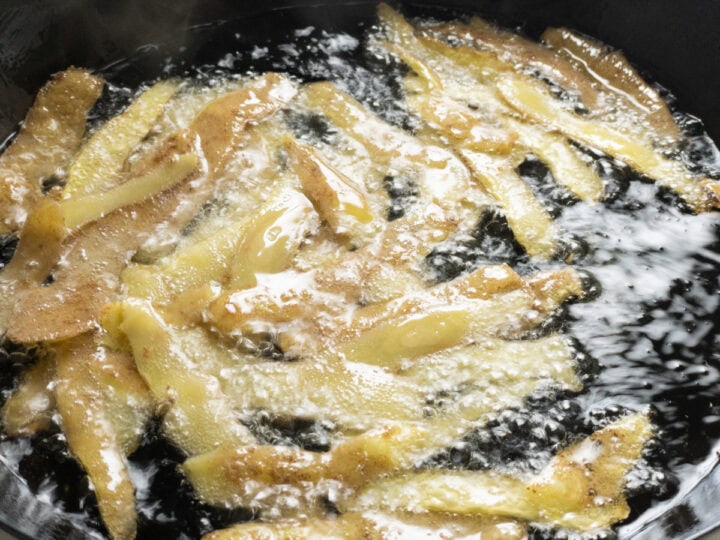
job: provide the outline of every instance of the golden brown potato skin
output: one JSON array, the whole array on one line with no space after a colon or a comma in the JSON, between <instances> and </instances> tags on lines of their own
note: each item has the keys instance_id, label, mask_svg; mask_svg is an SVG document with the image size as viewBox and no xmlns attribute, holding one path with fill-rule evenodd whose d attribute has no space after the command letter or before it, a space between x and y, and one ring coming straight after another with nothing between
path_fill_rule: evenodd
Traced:
<instances>
[{"instance_id":1,"label":"golden brown potato skin","mask_svg":"<svg viewBox=\"0 0 720 540\"><path fill-rule=\"evenodd\" d=\"M138 530L134 488L126 458L137 446L148 418L159 415L164 436L186 454L182 469L202 503L252 510L261 521L210 533L205 540L244 538L392 538L422 534L434 538L524 538L531 522L583 532L609 527L630 515L623 486L654 431L647 413L632 413L581 440L570 440L539 473L513 474L504 469L458 471L429 461L476 429L541 392L579 393L584 381L572 344L545 322L566 302L584 297L583 282L571 256L557 260L572 220L556 220L555 207L577 202L598 212L606 189L581 143L622 160L680 193L698 212L711 209L720 184L690 175L683 164L659 152L654 138L619 121L597 118L610 91L572 58L483 22L412 25L390 7L380 5L380 29L369 38L409 67L401 81L408 111L416 116L417 128L411 132L394 125L343 90L342 82L317 81L301 85L275 72L201 89L178 81L156 83L122 113L97 129L71 161L69 189L42 198L27 194L18 208L27 213L15 257L0 276L0 296L13 300L0 309L0 327L12 341L43 346L48 355L29 370L1 413L9 435L30 436L58 418L71 450L94 484L101 515L112 540L132 540ZM502 242L512 243L513 255L480 252L445 274L431 258L450 242L464 249L488 229L487 214L502 218ZM530 182L520 164L537 159L553 173L543 180L568 189L569 200L557 203ZM624 58L614 54L604 65L603 77L622 90L640 87ZM288 122L292 114L322 117L333 137L318 137ZM31 111L16 148L41 135L47 122ZM310 445L284 428L308 422L317 430ZM14 170L12 147L0 160L0 171ZM58 76L37 99L40 105L64 78ZM198 100L186 115L178 104L190 95ZM518 267L490 262L494 260L514 260ZM82 136L69 129L67 140Z\"/></svg>"},{"instance_id":2,"label":"golden brown potato skin","mask_svg":"<svg viewBox=\"0 0 720 540\"><path fill-rule=\"evenodd\" d=\"M275 523L263 523L253 522L210 533L204 536L202 540L311 540L319 538L327 540L343 540L354 539L381 540L391 538L405 538L410 534L441 540L451 540L455 538L480 538L484 540L519 540L525 537L526 527L522 524L511 520L491 517L471 518L450 514L413 515L409 514L385 514L377 512L348 513L332 518L318 518L291 520Z\"/></svg>"},{"instance_id":3,"label":"golden brown potato skin","mask_svg":"<svg viewBox=\"0 0 720 540\"><path fill-rule=\"evenodd\" d=\"M102 79L83 69L71 68L58 74L40 90L16 138L0 157L0 234L8 234L18 231L26 220L27 215L42 197L41 184L44 179L63 172L79 147L85 133L87 114L100 95L104 84Z\"/></svg>"},{"instance_id":4,"label":"golden brown potato skin","mask_svg":"<svg viewBox=\"0 0 720 540\"><path fill-rule=\"evenodd\" d=\"M64 343L56 349L57 386L56 391L57 407L70 449L80 462L94 485L102 518L113 540L133 540L136 534L135 491L124 460L137 446L154 408L154 404L146 385L137 372L132 357L126 353L107 350L98 343L97 335L86 334Z\"/></svg>"},{"instance_id":5,"label":"golden brown potato skin","mask_svg":"<svg viewBox=\"0 0 720 540\"><path fill-rule=\"evenodd\" d=\"M242 140L243 129L250 121L259 121L278 110L283 101L274 97L271 91L290 84L285 78L271 73L260 79L259 88L252 87L222 96L203 109L188 130L170 137L132 171L130 175L140 175L168 160L191 151L195 140L199 139L210 173L202 176L194 172L177 185L148 199L117 210L84 228L71 238L64 254L66 264L56 272L54 282L48 287L34 286L16 303L7 334L11 340L20 343L56 341L73 337L96 327L101 307L113 300L118 291L120 273L130 258L157 227L163 224L171 230L180 231L212 195L215 184L231 150ZM256 103L263 91L266 97L264 102Z\"/></svg>"}]
</instances>

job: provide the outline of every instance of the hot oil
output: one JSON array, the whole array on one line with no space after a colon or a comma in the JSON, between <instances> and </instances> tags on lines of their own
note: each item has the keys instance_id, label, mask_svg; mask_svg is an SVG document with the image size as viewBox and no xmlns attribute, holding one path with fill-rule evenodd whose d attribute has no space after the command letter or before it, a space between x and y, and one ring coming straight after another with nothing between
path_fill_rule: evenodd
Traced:
<instances>
[{"instance_id":1,"label":"hot oil","mask_svg":"<svg viewBox=\"0 0 720 540\"><path fill-rule=\"evenodd\" d=\"M653 512L650 508L700 479L700 463L707 459L720 437L720 229L716 214L690 215L672 196L605 157L595 156L595 166L605 181L609 195L605 203L593 206L577 201L561 189L553 189L548 170L530 158L518 169L554 216L569 245L583 246L567 253L575 267L589 274L600 291L594 301L572 304L555 325L577 344L578 364L587 388L580 395L539 392L529 397L522 407L504 412L428 462L427 466L481 469L496 467L517 472L539 471L557 450L632 410L650 410L658 432L638 467L631 473L628 489L636 523L620 528L621 535L632 531ZM332 79L391 124L413 131L418 121L403 107L400 80L407 70L401 65L365 49L361 37L308 27L297 30L285 40L260 42L249 48L227 25L197 55L202 68L168 58L163 70L167 75L183 75L203 85L218 85L247 72L284 71L304 81ZM252 518L250 512L215 509L199 503L177 468L186 456L165 439L154 422L137 451L130 458L131 473L136 486L140 518L139 537L195 538L215 528ZM0 440L5 462L49 502L101 529L90 488L80 481L78 490L60 489L61 484L78 483L80 468L69 463L67 447L56 429L29 442ZM501 215L481 214L471 237L441 244L425 261L435 280L444 281L487 263L508 262L523 274L542 268L560 266L562 261L539 264L522 253ZM295 444L308 447L307 438L322 451L324 430L293 421L280 424L260 414L247 422L273 444ZM679 115L689 138L682 156L691 167L714 174L720 169L720 155L697 120ZM321 119L303 117L291 110L284 113L285 123L299 136L332 144L333 133ZM117 64L107 74L118 79L95 110L98 120L119 110L135 91L123 86ZM3 354L2 400L16 383L19 369L8 348ZM532 537L564 537L564 532L532 529ZM11 238L1 246L5 260L12 249ZM387 180L391 189L397 188L395 180Z\"/></svg>"}]
</instances>

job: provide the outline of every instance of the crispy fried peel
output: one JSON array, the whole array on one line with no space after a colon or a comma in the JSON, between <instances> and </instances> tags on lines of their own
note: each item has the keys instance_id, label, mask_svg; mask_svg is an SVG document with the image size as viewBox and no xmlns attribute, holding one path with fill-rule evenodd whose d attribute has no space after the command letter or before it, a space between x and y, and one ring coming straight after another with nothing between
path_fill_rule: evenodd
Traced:
<instances>
[{"instance_id":1,"label":"crispy fried peel","mask_svg":"<svg viewBox=\"0 0 720 540\"><path fill-rule=\"evenodd\" d=\"M593 203L602 200L606 194L603 182L594 169L580 158L580 152L570 144L567 138L557 133L545 130L538 126L522 122L518 122L508 116L504 122L518 133L522 145L544 163L550 170L554 180L582 201Z\"/></svg>"},{"instance_id":2,"label":"crispy fried peel","mask_svg":"<svg viewBox=\"0 0 720 540\"><path fill-rule=\"evenodd\" d=\"M263 501L254 504L253 492L242 493L249 488L254 491L280 486L287 486L303 489L322 482L336 482L342 487L353 487L362 485L399 466L402 456L393 454L394 445L407 437L415 437L415 431L397 425L358 436L338 445L328 453L309 452L298 448L273 446L221 447L210 453L188 459L183 466L195 488L205 500L217 504L228 504L227 494L232 493L231 505L259 504L268 509L268 503Z\"/></svg>"},{"instance_id":3,"label":"crispy fried peel","mask_svg":"<svg viewBox=\"0 0 720 540\"><path fill-rule=\"evenodd\" d=\"M641 456L644 445L653 435L652 428L646 415L637 413L629 415L594 433L589 437L562 451L536 476L525 480L497 472L445 471L433 471L414 473L378 482L338 506L344 511L357 511L369 508L393 511L400 510L415 512L452 512L468 515L500 515L587 531L608 526L627 517L629 510L623 494L625 476Z\"/></svg>"},{"instance_id":4,"label":"crispy fried peel","mask_svg":"<svg viewBox=\"0 0 720 540\"><path fill-rule=\"evenodd\" d=\"M63 216L66 229L71 232L97 220L121 208L137 204L171 188L197 170L199 166L199 158L194 152L175 156L167 162L161 164L144 174L131 178L122 184L101 193L94 193L65 200L58 203Z\"/></svg>"},{"instance_id":5,"label":"crispy fried peel","mask_svg":"<svg viewBox=\"0 0 720 540\"><path fill-rule=\"evenodd\" d=\"M63 257L66 263L54 273L55 281L46 287L35 284L20 296L14 307L7 334L11 340L21 343L48 341L57 341L78 335L96 327L100 309L117 294L118 276L130 256L152 230L171 216L181 200L198 191L186 181L175 188L162 192L148 200L118 210L82 229L71 238ZM185 215L181 223L189 220L191 216Z\"/></svg>"},{"instance_id":6,"label":"crispy fried peel","mask_svg":"<svg viewBox=\"0 0 720 540\"><path fill-rule=\"evenodd\" d=\"M594 81L565 58L544 46L514 33L500 29L478 17L472 17L470 25L446 28L452 31L457 31L459 35L465 34L472 39L477 46L495 51L500 57L515 65L538 69L544 75L558 84L578 94L587 108L592 110L598 106L601 101L598 90L593 84Z\"/></svg>"},{"instance_id":7,"label":"crispy fried peel","mask_svg":"<svg viewBox=\"0 0 720 540\"><path fill-rule=\"evenodd\" d=\"M495 72L519 69L530 67L537 69L547 77L577 94L588 107L594 107L599 100L598 91L593 86L593 80L561 56L551 50L514 33L502 30L477 17L473 18L470 25L455 22L427 25L420 33L403 18L401 14L385 4L379 4L378 9L378 17L391 40L408 46L418 37L431 40L434 36L455 37L480 49L470 53L470 48L461 44L456 47L466 59L474 56L478 59L484 56L486 67L489 63ZM473 70L475 62L468 62L465 66Z\"/></svg>"},{"instance_id":8,"label":"crispy fried peel","mask_svg":"<svg viewBox=\"0 0 720 540\"><path fill-rule=\"evenodd\" d=\"M526 377L548 377L576 392L581 389L573 359L573 353L567 343L560 335L552 334L538 339L510 341L491 337L484 337L467 346L440 351L400 367L399 373L422 388L432 389L437 392L450 392L464 385L471 385L484 380L494 381L517 380Z\"/></svg>"},{"instance_id":9,"label":"crispy fried peel","mask_svg":"<svg viewBox=\"0 0 720 540\"><path fill-rule=\"evenodd\" d=\"M492 194L502 209L516 238L529 255L544 258L549 258L556 252L558 240L558 231L547 211L516 172L512 160L505 158L499 158L468 150L461 150L460 154L471 169L476 177Z\"/></svg>"},{"instance_id":10,"label":"crispy fried peel","mask_svg":"<svg viewBox=\"0 0 720 540\"><path fill-rule=\"evenodd\" d=\"M435 207L434 211L419 211L391 222L371 243L353 252L344 254L343 259L330 258L317 267L314 277L320 291L340 295L350 302L369 304L386 301L427 287L429 282L423 271L423 261L435 245L443 241L458 228L457 221Z\"/></svg>"},{"instance_id":11,"label":"crispy fried peel","mask_svg":"<svg viewBox=\"0 0 720 540\"><path fill-rule=\"evenodd\" d=\"M104 123L81 148L69 169L67 182L63 189L63 198L77 197L103 191L111 187L117 182L117 178L131 152L148 133L168 102L177 91L177 83L173 81L160 81L137 97L122 113Z\"/></svg>"},{"instance_id":12,"label":"crispy fried peel","mask_svg":"<svg viewBox=\"0 0 720 540\"><path fill-rule=\"evenodd\" d=\"M112 539L133 539L137 531L134 490L124 458L137 447L145 427L154 409L154 403L147 388L135 369L133 359L125 353L110 351L98 345L97 335L85 334L56 347L57 384L56 389L57 406L60 414L62 428L67 438L70 449L85 469L95 488L101 515Z\"/></svg>"},{"instance_id":13,"label":"crispy fried peel","mask_svg":"<svg viewBox=\"0 0 720 540\"><path fill-rule=\"evenodd\" d=\"M58 260L62 251L63 241L67 235L61 208L57 201L48 198L40 202L29 215L20 234L19 241L13 257L0 274L0 294L5 300L0 306L0 336L5 334L18 297L28 288L39 284L48 276Z\"/></svg>"},{"instance_id":14,"label":"crispy fried peel","mask_svg":"<svg viewBox=\"0 0 720 540\"><path fill-rule=\"evenodd\" d=\"M369 373L367 379L356 382L363 371L343 374L353 363L338 364L301 361L287 365L259 362L223 369L227 391L241 409L263 408L281 416L333 419L340 428L366 429L370 426L386 423L386 428L373 430L339 443L329 454L319 454L292 448L264 447L221 447L210 453L191 458L185 466L200 496L214 504L255 506L260 511L272 510L282 494L294 493L311 508L327 489L327 482L340 482L343 489L354 489L377 477L408 467L454 441L489 413L519 403L525 395L550 382L575 391L582 387L575 373L572 354L561 338L552 336L535 341L504 342L493 338L461 350L438 353L418 362L403 375L427 392L471 385L485 388L491 398L483 397L483 391L459 395L428 420L412 416L412 411L421 411L418 397L407 396L405 403L395 401L403 394L402 377L390 382L385 397L373 392L383 372ZM343 401L347 410L337 417L338 405ZM511 365L502 360L508 357L519 359ZM411 416L392 416L394 410ZM437 376L446 369L449 377Z\"/></svg>"},{"instance_id":15,"label":"crispy fried peel","mask_svg":"<svg viewBox=\"0 0 720 540\"><path fill-rule=\"evenodd\" d=\"M420 77L427 77L427 72L431 72L433 79L440 81L441 87L422 88L418 90L413 78L408 77L404 80L407 94L408 105L424 119L432 130L450 133L458 129L457 115L441 115L443 108L460 109L465 120L460 125L462 132L478 131L482 136L476 144L471 137L463 137L454 142L454 146L491 153L507 153L514 148L525 148L545 162L552 171L554 179L581 199L593 202L603 198L604 189L601 181L595 172L578 158L576 150L571 147L565 138L533 125L515 120L492 89L483 85L490 85L504 70L496 69L492 59L478 51L464 47L453 47L427 36L416 37L400 57L411 65L421 63L419 57L423 52L435 61L437 72L428 67L418 73ZM469 85L473 89L467 93L471 96L481 88L483 106L491 105L492 115L468 112L466 102L462 100L462 92L449 92L457 86L464 88ZM476 82L454 81L452 73L458 68L469 68L476 74ZM501 143L511 143L509 148ZM498 132L498 127L505 131ZM511 135L502 136L503 132Z\"/></svg>"},{"instance_id":16,"label":"crispy fried peel","mask_svg":"<svg viewBox=\"0 0 720 540\"><path fill-rule=\"evenodd\" d=\"M221 374L224 391L240 411L268 410L282 417L311 418L320 418L332 421L341 431L358 432L387 421L411 421L422 419L423 392L409 381L398 377L374 366L325 358L312 358L298 361L287 366L280 366L265 362L231 366Z\"/></svg>"},{"instance_id":17,"label":"crispy fried peel","mask_svg":"<svg viewBox=\"0 0 720 540\"><path fill-rule=\"evenodd\" d=\"M224 286L231 291L240 291L258 286L258 275L269 276L287 269L307 236L316 231L319 225L317 215L308 199L296 189L285 186L275 192L271 200L251 218L226 228L200 243L174 254L160 269L150 270L136 267L125 273L124 279L132 296L145 289L154 298L167 298L174 291L183 291L175 299L172 310L187 314L186 320L198 320L205 309L222 311L227 303L228 293L219 294L219 287ZM225 260L224 265L200 259L210 253Z\"/></svg>"},{"instance_id":18,"label":"crispy fried peel","mask_svg":"<svg viewBox=\"0 0 720 540\"><path fill-rule=\"evenodd\" d=\"M507 337L517 335L534 326L566 300L583 294L580 276L572 269L552 271L534 277L527 286L508 266L488 266L444 284L357 309L347 304L354 297L325 290L312 273L301 275L286 273L274 281L267 281L257 287L223 294L211 303L207 313L211 327L228 336L244 336L272 331L279 332L278 341L287 350L301 349L305 341L312 336L328 350L339 350L346 359L391 367L404 360L428 354L485 335L501 334Z\"/></svg>"},{"instance_id":19,"label":"crispy fried peel","mask_svg":"<svg viewBox=\"0 0 720 540\"><path fill-rule=\"evenodd\" d=\"M337 497L352 499L352 493L380 478L407 470L459 438L479 422L487 421L489 414L520 403L526 395L553 380L546 375L534 369L515 380L494 381L495 391L500 393L494 399L478 398L477 393L461 395L443 410L428 419L401 422L384 422L378 427L340 442L328 453L317 453L291 447L265 446L222 446L210 452L187 459L183 467L198 495L207 502L217 505L251 507L262 513L273 512L288 494L296 497L300 506L293 509L317 510L319 501L330 493ZM579 384L576 378L572 383L575 389ZM487 382L477 381L481 386Z\"/></svg>"},{"instance_id":20,"label":"crispy fried peel","mask_svg":"<svg viewBox=\"0 0 720 540\"><path fill-rule=\"evenodd\" d=\"M54 391L55 371L54 359L49 355L43 357L33 366L25 372L19 385L3 405L2 410L2 423L7 434L13 437L24 436L31 436L48 428L52 420L52 416L55 406L55 395Z\"/></svg>"},{"instance_id":21,"label":"crispy fried peel","mask_svg":"<svg viewBox=\"0 0 720 540\"><path fill-rule=\"evenodd\" d=\"M422 259L433 247L459 228L467 229L481 209L492 204L483 189L473 182L469 171L455 155L433 142L426 142L382 121L351 97L330 83L313 83L302 88L300 101L325 116L342 131L347 139L360 146L359 154L366 163L365 170L379 171L383 182L409 179L416 190L411 205L375 232L377 220L372 221L374 235L355 253L347 257L347 263L338 261L343 268L328 280L343 283L344 293L355 287L363 301L388 298L422 285ZM360 279L353 284L344 277L356 274ZM393 285L393 276L398 278Z\"/></svg>"},{"instance_id":22,"label":"crispy fried peel","mask_svg":"<svg viewBox=\"0 0 720 540\"><path fill-rule=\"evenodd\" d=\"M175 334L178 330L165 323L147 301L125 301L122 308L122 321L120 328L126 335L139 371L157 401L168 405L164 420L164 429L170 439L191 454L206 452L224 443L247 444L254 442L255 438L239 421L235 415L231 404L221 389L217 378L202 369L202 350L189 350L180 344Z\"/></svg>"},{"instance_id":23,"label":"crispy fried peel","mask_svg":"<svg viewBox=\"0 0 720 540\"><path fill-rule=\"evenodd\" d=\"M318 229L319 223L318 216L308 198L295 189L284 189L277 193L265 207L260 209L253 218L245 231L244 237L230 266L231 278L227 287L234 289L240 289L256 285L258 274L275 274L288 268L307 236Z\"/></svg>"},{"instance_id":24,"label":"crispy fried peel","mask_svg":"<svg viewBox=\"0 0 720 540\"><path fill-rule=\"evenodd\" d=\"M471 49L450 46L428 37L417 38L412 27L395 11L381 6L380 11L386 27L394 29L390 36L403 44L390 43L390 50L410 65L427 84L417 90L409 79L405 79L409 107L421 117L429 129L426 135L446 137L484 188L492 195L506 215L508 222L518 241L530 255L548 258L556 251L557 232L548 213L516 172L517 158L485 155L490 154L507 154L516 147L526 146L546 159L553 159L559 164L552 169L559 182L570 186L587 198L598 200L604 188L598 177L583 164L562 139L552 141L541 130L528 128L510 118L491 90L486 91L495 110L495 118L491 119L469 109L466 103L455 98L445 91L445 87L452 87L454 82L443 70L445 64L453 64L451 72L457 71L458 66L479 68L478 81L474 83L460 82L476 87L481 87L504 71L497 67L497 62ZM441 71L436 71L421 58L425 58Z\"/></svg>"},{"instance_id":25,"label":"crispy fried peel","mask_svg":"<svg viewBox=\"0 0 720 540\"><path fill-rule=\"evenodd\" d=\"M87 114L100 95L104 84L103 80L82 69L71 68L59 73L40 90L16 138L0 157L0 235L19 231L28 214L42 197L41 184L43 180L57 174L62 175L80 144L85 132Z\"/></svg>"},{"instance_id":26,"label":"crispy fried peel","mask_svg":"<svg viewBox=\"0 0 720 540\"><path fill-rule=\"evenodd\" d=\"M425 143L403 131L384 122L368 111L354 99L331 83L322 82L307 84L301 93L312 107L320 111L349 136L360 142L368 151L372 160L385 166L401 170L410 168L419 171L418 181L422 197L429 203L433 203L444 209L456 207L458 201L463 201L470 191L470 180L468 172L452 153L436 145Z\"/></svg>"},{"instance_id":27,"label":"crispy fried peel","mask_svg":"<svg viewBox=\"0 0 720 540\"><path fill-rule=\"evenodd\" d=\"M427 434L424 429L409 425L394 424L365 433L340 443L328 453L317 453L290 447L253 446L234 448L225 445L210 453L188 459L182 467L199 495L207 502L235 506L250 506L261 512L266 512L279 502L279 497L284 493L304 493L303 505L311 509L330 488L353 491L395 470L409 466L407 451L408 446L417 446ZM268 490L275 496L259 498L257 493Z\"/></svg>"},{"instance_id":28,"label":"crispy fried peel","mask_svg":"<svg viewBox=\"0 0 720 540\"><path fill-rule=\"evenodd\" d=\"M161 224L166 231L179 231L187 224L213 192L213 188L231 151L242 138L242 129L247 123L260 121L280 108L284 100L293 96L294 86L280 75L270 73L241 89L221 97L207 105L194 120L186 132L173 136L134 168L133 175L142 175L180 154L187 153L198 140L208 166L209 174L190 173L183 182L148 199L113 212L78 232L68 244L64 257L67 264L56 272L54 283L47 287L34 286L16 304L8 335L16 342L55 341L77 335L95 327L100 309L117 294L119 275L129 258Z\"/></svg>"},{"instance_id":29,"label":"crispy fried peel","mask_svg":"<svg viewBox=\"0 0 720 540\"><path fill-rule=\"evenodd\" d=\"M720 208L720 181L716 180L709 179L705 179L701 181L701 182L706 191L711 194L711 202L712 206L716 208Z\"/></svg>"},{"instance_id":30,"label":"crispy fried peel","mask_svg":"<svg viewBox=\"0 0 720 540\"><path fill-rule=\"evenodd\" d=\"M268 410L281 417L320 418L330 420L343 432L355 432L389 421L419 421L423 412L423 394L438 392L455 392L464 385L507 384L515 391L522 392L542 381L555 381L561 387L576 391L582 387L577 376L572 351L558 335L536 340L509 341L485 337L470 345L439 352L416 360L401 368L396 375L376 366L351 362L343 363L324 358L302 360L286 365L256 361L241 363L236 360L229 365L218 358L215 370L219 375L225 391L240 410ZM467 409L458 426L466 420L475 421L488 410L486 404L479 402ZM214 348L203 344L204 355L208 358L220 356ZM515 385L515 381L530 380L530 385ZM438 423L446 419L439 410ZM509 389L505 392L512 399L513 394ZM508 364L507 358L517 359Z\"/></svg>"},{"instance_id":31,"label":"crispy fried peel","mask_svg":"<svg viewBox=\"0 0 720 540\"><path fill-rule=\"evenodd\" d=\"M224 283L229 279L228 270L249 225L251 220L247 217L231 223L201 241L185 246L153 265L139 264L131 264L121 273L122 281L128 296L147 299L159 305L165 305L171 302L177 295L212 282Z\"/></svg>"},{"instance_id":32,"label":"crispy fried peel","mask_svg":"<svg viewBox=\"0 0 720 540\"><path fill-rule=\"evenodd\" d=\"M296 90L295 85L283 75L271 72L266 74L239 90L220 97L209 103L191 123L189 131L200 139L204 157L208 162L212 174L217 175L222 171L244 130L249 123L259 122L272 115L294 97Z\"/></svg>"},{"instance_id":33,"label":"crispy fried peel","mask_svg":"<svg viewBox=\"0 0 720 540\"><path fill-rule=\"evenodd\" d=\"M550 310L554 309L563 302L569 299L581 299L585 294L582 277L573 267L565 267L555 270L550 270L538 272L530 277L527 282L537 296L539 303L543 306L542 310Z\"/></svg>"},{"instance_id":34,"label":"crispy fried peel","mask_svg":"<svg viewBox=\"0 0 720 540\"><path fill-rule=\"evenodd\" d=\"M631 414L559 452L540 473L518 477L502 471L426 470L428 460L508 408L520 407L533 392L580 392L583 387L573 348L558 333L531 339L534 330L566 301L584 296L582 275L568 266L521 277L508 265L483 266L440 285L431 281L425 259L440 241L467 238L482 211L499 208L528 255L549 260L558 253L560 234L546 209L515 169L531 153L547 165L555 181L589 204L604 198L603 182L579 156L573 140L603 151L677 191L698 211L720 206L720 182L695 178L652 146L660 142L627 119L644 118L675 141L663 104L621 55L570 34L547 34L559 52L483 22L413 25L383 3L378 9L382 30L370 39L412 68L402 82L409 112L418 116L414 132L391 125L330 81L299 86L280 74L268 73L232 91L212 89L188 111L178 111L179 98L156 124L177 89L176 82L159 82L89 138L71 166L65 198L24 196L15 213L28 212L16 254L0 276L0 331L19 343L41 343L55 354L32 366L1 412L10 435L27 435L46 427L55 406L69 445L95 485L102 517L112 538L132 540L137 528L134 493L125 458L135 449L150 414L162 414L164 434L189 456L182 468L201 502L226 508L247 507L269 523L242 524L204 537L208 540L240 538L382 538L400 536L522 538L529 522L586 531L613 525L630 514L622 489L653 430L646 414ZM322 434L321 452L271 442L295 438L284 427L310 424ZM624 102L632 111L618 120L601 120L601 112ZM154 126L184 126L160 141ZM565 103L549 95L548 86L568 98ZM275 116L292 99L296 108Z\"/></svg>"},{"instance_id":35,"label":"crispy fried peel","mask_svg":"<svg viewBox=\"0 0 720 540\"><path fill-rule=\"evenodd\" d=\"M565 28L549 28L542 34L541 39L588 73L592 77L604 88L612 92L620 98L624 104L640 112L654 131L669 142L674 143L682 137L681 131L672 116L666 103L653 87L643 80L621 51L612 49L597 40Z\"/></svg>"},{"instance_id":36,"label":"crispy fried peel","mask_svg":"<svg viewBox=\"0 0 720 540\"><path fill-rule=\"evenodd\" d=\"M512 520L492 517L471 518L449 514L414 515L405 513L389 514L378 512L359 512L324 518L308 518L267 523L252 522L213 532L203 537L203 540L247 540L251 539L294 540L309 540L321 538L328 540L346 540L350 538L361 538L369 540L381 540L391 538L409 538L414 537L435 538L446 540L454 538L481 538L485 540L519 540L526 537L525 526Z\"/></svg>"},{"instance_id":37,"label":"crispy fried peel","mask_svg":"<svg viewBox=\"0 0 720 540\"><path fill-rule=\"evenodd\" d=\"M556 100L537 83L527 78L518 76L503 76L498 84L498 89L505 100L524 116L537 122L551 127L571 138L595 148L625 162L637 171L679 194L689 205L699 212L712 210L717 204L717 199L709 192L704 179L696 177L679 161L668 159L648 144L627 135L605 124L585 119L566 110L560 101Z\"/></svg>"},{"instance_id":38,"label":"crispy fried peel","mask_svg":"<svg viewBox=\"0 0 720 540\"><path fill-rule=\"evenodd\" d=\"M375 219L367 201L367 195L362 188L326 162L310 147L289 138L285 142L285 147L290 157L291 165L298 175L305 194L311 200L321 216L333 229L336 234L346 234L356 239L366 233L368 227L362 227Z\"/></svg>"},{"instance_id":39,"label":"crispy fried peel","mask_svg":"<svg viewBox=\"0 0 720 540\"><path fill-rule=\"evenodd\" d=\"M439 133L446 137L453 146L466 148L472 151L499 154L508 154L514 147L518 137L516 132L486 122L476 113L463 104L440 96L418 94L414 96L408 96L408 103L411 109L419 113L420 117L426 122L431 130Z\"/></svg>"}]
</instances>

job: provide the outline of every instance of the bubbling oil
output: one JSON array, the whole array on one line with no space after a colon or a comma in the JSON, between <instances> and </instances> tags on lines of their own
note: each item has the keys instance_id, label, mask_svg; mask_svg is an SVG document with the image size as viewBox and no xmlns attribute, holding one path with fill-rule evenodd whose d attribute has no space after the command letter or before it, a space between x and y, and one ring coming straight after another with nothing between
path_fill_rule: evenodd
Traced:
<instances>
[{"instance_id":1,"label":"bubbling oil","mask_svg":"<svg viewBox=\"0 0 720 540\"><path fill-rule=\"evenodd\" d=\"M539 161L528 159L517 169L556 220L559 229L573 233L563 240L573 265L586 274L596 290L593 301L571 305L543 331L560 329L576 343L577 361L587 388L578 395L545 391L528 396L522 407L505 411L426 462L425 466L476 469L498 468L518 472L539 471L558 450L582 435L591 433L630 410L650 410L659 432L629 479L627 489L633 512L631 524L618 529L621 536L632 534L665 501L700 479L701 464L709 459L720 437L720 226L717 214L690 215L673 195L639 177L623 165L584 149L607 186L608 200L595 206L582 203L552 181L551 173ZM187 78L187 85L220 86L250 72L283 71L303 81L333 80L389 123L412 132L419 122L404 106L400 81L407 68L365 47L363 36L329 32L312 27L296 29L286 40L258 43L250 48L232 47L232 28L225 25L219 38L198 53L199 66L167 57L162 72ZM137 496L140 520L137 538L196 538L212 529L254 517L248 511L219 509L200 503L177 468L186 456L163 437L155 421L129 462ZM62 435L56 428L29 441L0 438L1 460L59 512L78 519L92 529L103 531L92 489L69 453ZM424 261L429 274L437 281L447 280L487 263L508 262L523 274L560 265L560 261L540 263L525 256L501 214L490 212L480 215L472 233L437 246ZM259 413L245 422L262 439L274 444L293 444L320 451L327 449L329 425L283 421ZM676 116L688 138L681 155L691 169L715 177L720 176L720 152L704 132L700 121L677 111ZM123 83L123 70L133 63L115 64L105 72L110 82L90 121L98 122L120 111L139 90ZM283 112L285 124L301 138L332 144L335 134L325 119L290 110ZM0 402L6 399L33 352L6 347L0 351ZM412 203L413 179L388 177L385 186L394 202L389 219ZM531 537L567 537L566 532L532 528ZM15 241L9 237L0 243L0 254L5 262L11 256Z\"/></svg>"}]
</instances>

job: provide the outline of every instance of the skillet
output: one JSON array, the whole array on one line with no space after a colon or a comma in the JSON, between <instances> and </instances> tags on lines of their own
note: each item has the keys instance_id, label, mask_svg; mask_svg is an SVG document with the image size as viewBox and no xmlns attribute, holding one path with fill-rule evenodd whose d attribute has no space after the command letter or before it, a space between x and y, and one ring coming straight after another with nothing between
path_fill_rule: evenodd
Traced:
<instances>
[{"instance_id":1,"label":"skillet","mask_svg":"<svg viewBox=\"0 0 720 540\"><path fill-rule=\"evenodd\" d=\"M374 2L293 0L263 1L131 0L123 3L85 0L58 2L39 0L32 2L0 2L0 138L11 134L35 94L50 74L71 65L102 67L110 81L129 86L160 76L168 67L167 56L172 55L174 67L215 62L223 50L249 50L257 43L284 39L292 29L312 26L359 35L374 19ZM720 4L711 0L680 2L672 0L599 0L593 1L549 0L414 1L402 3L407 13L447 16L446 9L477 13L510 27L521 25L525 32L535 37L546 26L569 26L625 50L629 58L654 80L661 81L676 96L679 109L702 118L712 139L720 141L720 103L716 97L720 82L720 34L716 31L720 18ZM686 438L688 468L703 479L694 485L686 485L621 530L621 536L636 538L693 538L720 527L720 517L715 509L720 491L720 469L715 464L711 442L720 436L718 421L703 430L689 418L686 429L703 432ZM56 513L0 462L0 526L22 538L86 538L96 534L80 518ZM686 404L681 414L689 417L710 415L711 400ZM710 336L701 355L705 361L720 364L718 338ZM160 441L149 440L147 450L173 453ZM720 385L715 386L715 408L720 400ZM705 279L718 280L716 274Z\"/></svg>"}]
</instances>

